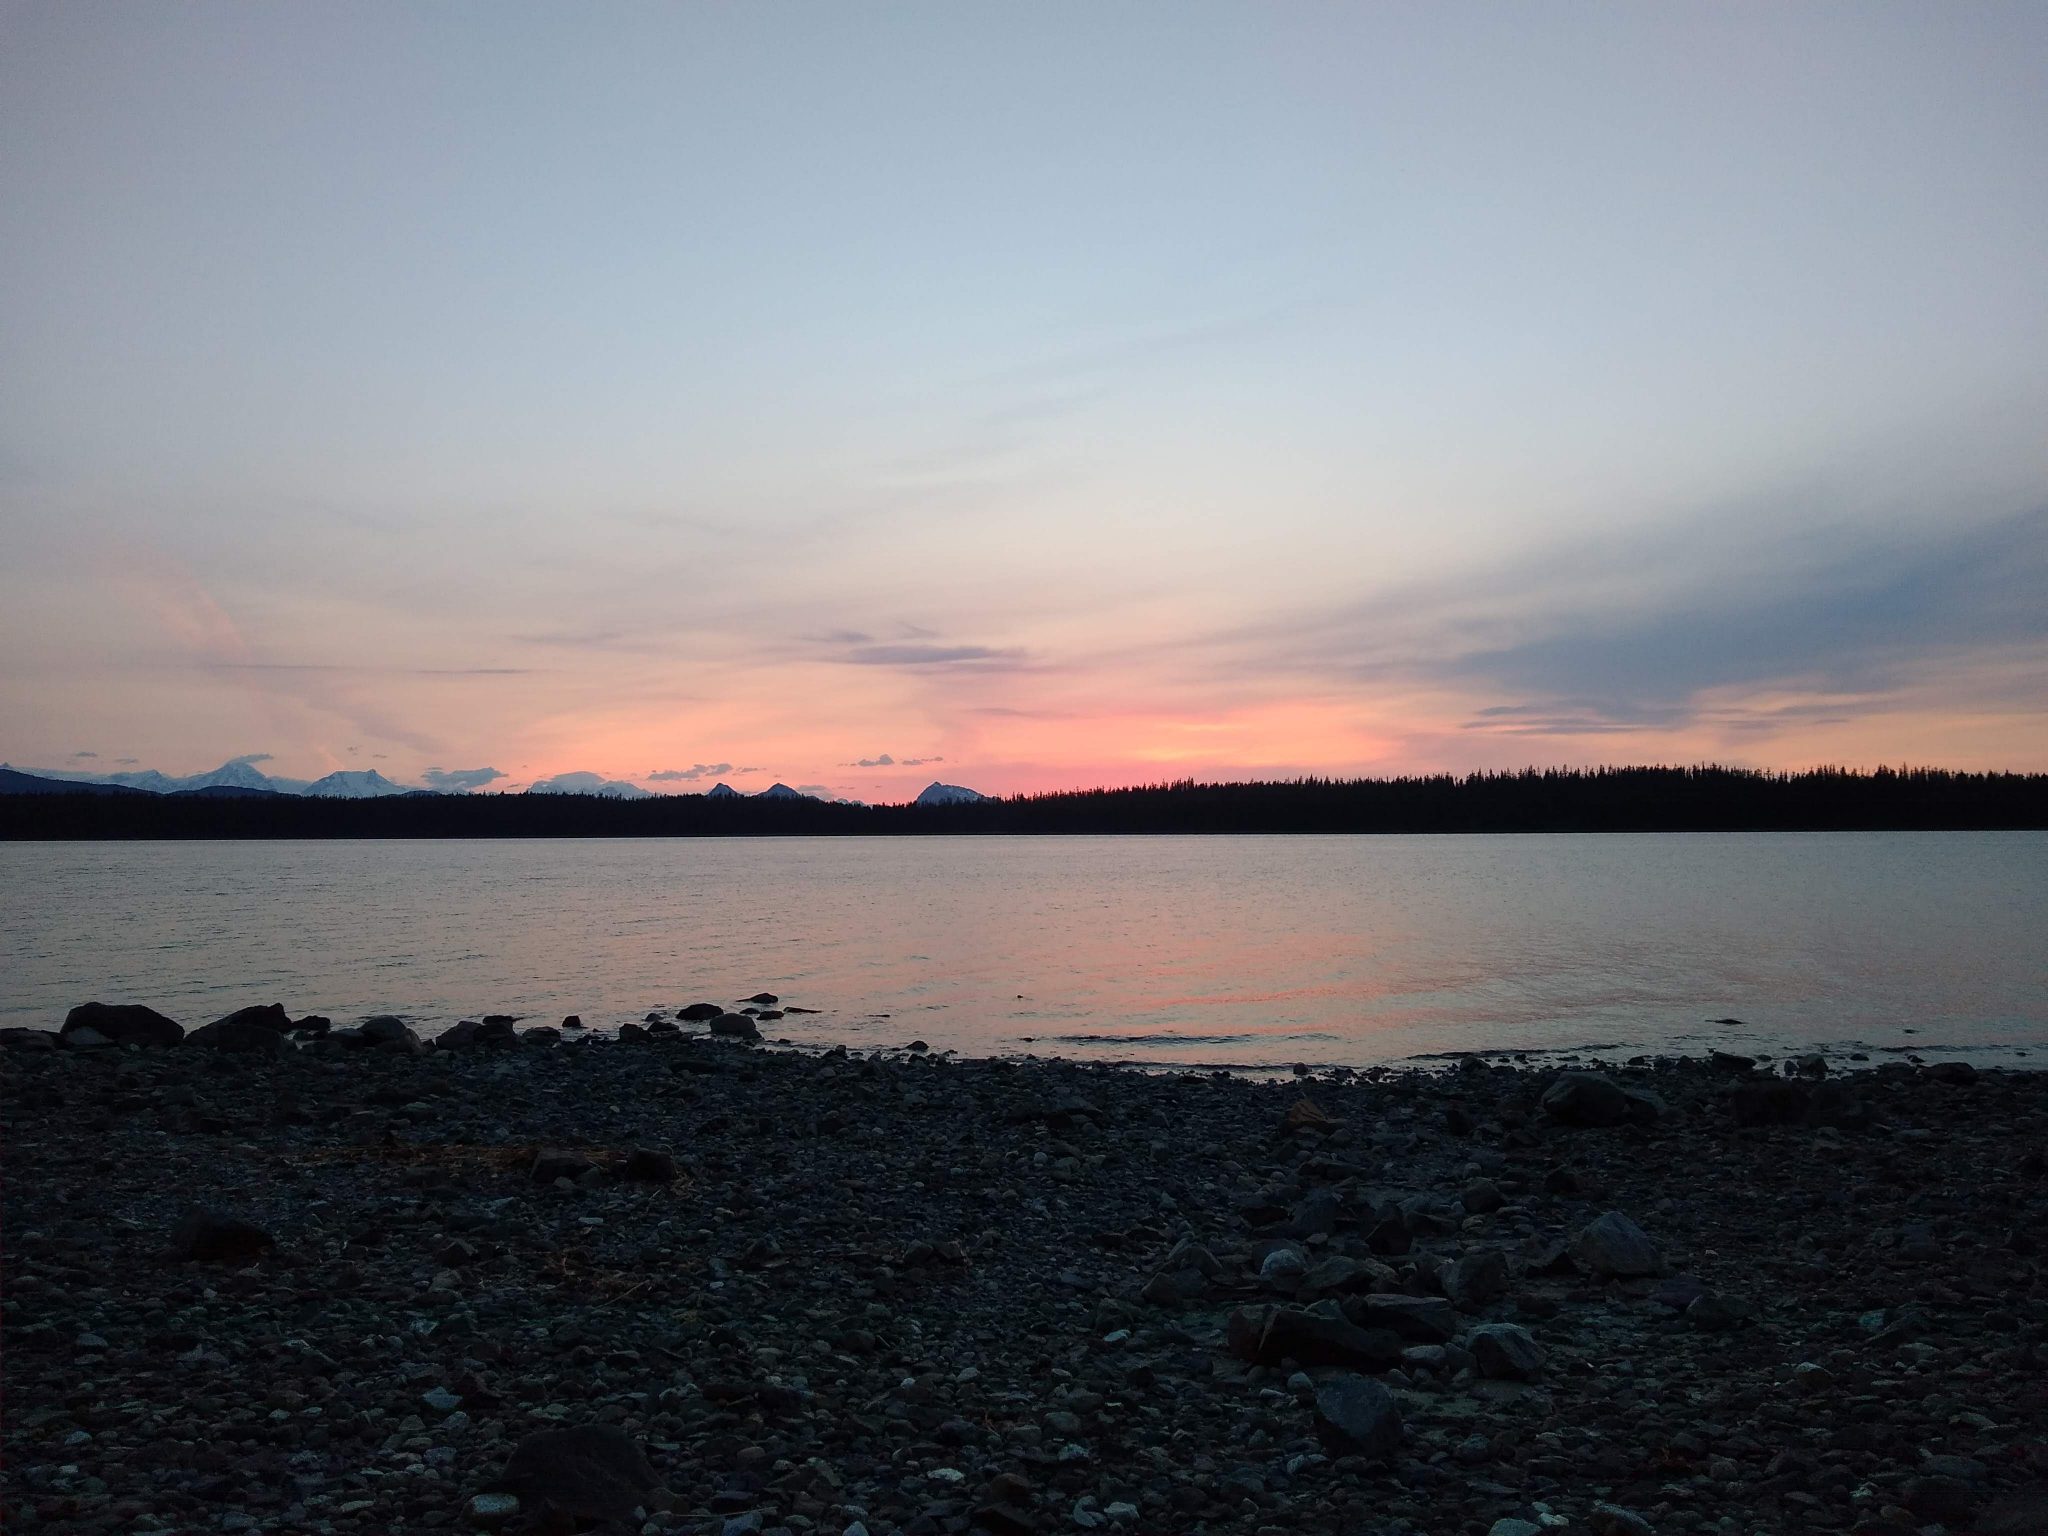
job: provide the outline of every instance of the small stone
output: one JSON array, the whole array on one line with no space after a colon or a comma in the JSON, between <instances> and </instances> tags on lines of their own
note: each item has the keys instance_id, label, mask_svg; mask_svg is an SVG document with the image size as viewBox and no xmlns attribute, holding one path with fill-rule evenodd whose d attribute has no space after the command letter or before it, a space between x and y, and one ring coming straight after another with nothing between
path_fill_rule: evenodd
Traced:
<instances>
[{"instance_id":1,"label":"small stone","mask_svg":"<svg viewBox=\"0 0 2048 1536\"><path fill-rule=\"evenodd\" d=\"M1504 1195L1491 1180L1481 1179L1468 1185L1461 1193L1461 1201L1467 1212L1475 1215L1488 1214L1500 1210L1506 1203Z\"/></svg>"},{"instance_id":2,"label":"small stone","mask_svg":"<svg viewBox=\"0 0 2048 1536\"><path fill-rule=\"evenodd\" d=\"M1402 1422L1398 1403L1386 1387L1366 1376L1344 1375L1329 1380L1318 1390L1315 1402L1315 1420L1318 1437L1333 1454L1355 1454L1374 1459L1387 1459L1402 1439Z\"/></svg>"},{"instance_id":3,"label":"small stone","mask_svg":"<svg viewBox=\"0 0 2048 1536\"><path fill-rule=\"evenodd\" d=\"M521 1507L519 1499L513 1494L501 1492L484 1492L471 1497L467 1507L468 1516L473 1525L483 1529L494 1529L518 1515Z\"/></svg>"},{"instance_id":4,"label":"small stone","mask_svg":"<svg viewBox=\"0 0 2048 1536\"><path fill-rule=\"evenodd\" d=\"M451 1414L460 1407L463 1399L443 1386L437 1386L420 1395L422 1403L437 1414L446 1415Z\"/></svg>"},{"instance_id":5,"label":"small stone","mask_svg":"<svg viewBox=\"0 0 2048 1536\"><path fill-rule=\"evenodd\" d=\"M1629 1277L1654 1275L1662 1269L1661 1258L1653 1242L1630 1218L1619 1212L1610 1211L1593 1220L1574 1238L1571 1248L1572 1257L1582 1268L1597 1276Z\"/></svg>"},{"instance_id":6,"label":"small stone","mask_svg":"<svg viewBox=\"0 0 2048 1536\"><path fill-rule=\"evenodd\" d=\"M1795 1386L1808 1393L1816 1393L1833 1384L1833 1374L1823 1366L1810 1362L1803 1362L1794 1366L1792 1373L1792 1379Z\"/></svg>"},{"instance_id":7,"label":"small stone","mask_svg":"<svg viewBox=\"0 0 2048 1536\"><path fill-rule=\"evenodd\" d=\"M1589 1527L1595 1536L1654 1536L1654 1528L1648 1520L1625 1507L1603 1502L1595 1505L1589 1516Z\"/></svg>"}]
</instances>

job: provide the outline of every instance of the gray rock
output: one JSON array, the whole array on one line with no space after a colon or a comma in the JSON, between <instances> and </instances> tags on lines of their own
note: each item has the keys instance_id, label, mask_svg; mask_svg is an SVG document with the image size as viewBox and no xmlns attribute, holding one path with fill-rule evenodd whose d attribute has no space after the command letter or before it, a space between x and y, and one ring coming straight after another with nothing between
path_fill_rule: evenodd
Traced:
<instances>
[{"instance_id":1,"label":"gray rock","mask_svg":"<svg viewBox=\"0 0 2048 1536\"><path fill-rule=\"evenodd\" d=\"M1589 1516L1588 1524L1595 1536L1654 1536L1654 1528L1648 1520L1625 1507L1603 1502L1595 1505Z\"/></svg>"},{"instance_id":2,"label":"gray rock","mask_svg":"<svg viewBox=\"0 0 2048 1536\"><path fill-rule=\"evenodd\" d=\"M674 1182L678 1169L674 1157L666 1152L654 1149L639 1148L630 1152L621 1169L621 1176L627 1180L667 1185Z\"/></svg>"},{"instance_id":3,"label":"gray rock","mask_svg":"<svg viewBox=\"0 0 2048 1536\"><path fill-rule=\"evenodd\" d=\"M1446 1344L1456 1335L1458 1323L1452 1304L1441 1298L1401 1295L1368 1295L1347 1304L1346 1315L1361 1327L1387 1329L1405 1340L1429 1344Z\"/></svg>"},{"instance_id":4,"label":"gray rock","mask_svg":"<svg viewBox=\"0 0 2048 1536\"><path fill-rule=\"evenodd\" d=\"M550 1046L561 1043L562 1038L562 1030L555 1026L538 1025L520 1032L519 1037L523 1044L539 1046Z\"/></svg>"},{"instance_id":5,"label":"gray rock","mask_svg":"<svg viewBox=\"0 0 2048 1536\"><path fill-rule=\"evenodd\" d=\"M1263 1284L1294 1287L1303 1278L1308 1268L1305 1256L1297 1249L1290 1247L1280 1247L1268 1254L1260 1266L1259 1277Z\"/></svg>"},{"instance_id":6,"label":"gray rock","mask_svg":"<svg viewBox=\"0 0 2048 1536\"><path fill-rule=\"evenodd\" d=\"M539 1505L579 1520L625 1521L659 1492L662 1486L637 1441L616 1427L588 1424L531 1433L516 1445L499 1479L498 1489L516 1494L524 1505Z\"/></svg>"},{"instance_id":7,"label":"gray rock","mask_svg":"<svg viewBox=\"0 0 2048 1536\"><path fill-rule=\"evenodd\" d=\"M1479 1179L1468 1185L1461 1194L1461 1201L1468 1213L1477 1215L1488 1214L1500 1210L1506 1203L1504 1195L1491 1180Z\"/></svg>"},{"instance_id":8,"label":"gray rock","mask_svg":"<svg viewBox=\"0 0 2048 1536\"><path fill-rule=\"evenodd\" d=\"M357 1032L362 1044L369 1047L405 1054L422 1054L426 1048L412 1028L396 1016L378 1015L364 1020Z\"/></svg>"},{"instance_id":9,"label":"gray rock","mask_svg":"<svg viewBox=\"0 0 2048 1536\"><path fill-rule=\"evenodd\" d=\"M1258 1337L1253 1356L1256 1363L1271 1365L1290 1358L1304 1366L1341 1366L1354 1369L1383 1370L1400 1359L1401 1341L1391 1330L1361 1328L1345 1320L1293 1307L1274 1308Z\"/></svg>"},{"instance_id":10,"label":"gray rock","mask_svg":"<svg viewBox=\"0 0 2048 1536\"><path fill-rule=\"evenodd\" d=\"M572 1150L556 1149L543 1149L537 1153L530 1172L533 1183L550 1184L560 1177L575 1181L595 1170L596 1164L586 1155Z\"/></svg>"},{"instance_id":11,"label":"gray rock","mask_svg":"<svg viewBox=\"0 0 2048 1536\"><path fill-rule=\"evenodd\" d=\"M1561 1124L1580 1127L1605 1127L1628 1123L1651 1123L1665 1111L1662 1101L1648 1092L1623 1085L1603 1074L1583 1071L1560 1072L1543 1094L1539 1106L1552 1119Z\"/></svg>"},{"instance_id":12,"label":"gray rock","mask_svg":"<svg viewBox=\"0 0 2048 1536\"><path fill-rule=\"evenodd\" d=\"M1505 1255L1498 1250L1482 1249L1466 1254L1443 1270L1439 1278L1447 1297L1461 1311L1476 1312L1507 1293L1510 1282L1510 1270Z\"/></svg>"},{"instance_id":13,"label":"gray rock","mask_svg":"<svg viewBox=\"0 0 2048 1536\"><path fill-rule=\"evenodd\" d=\"M1572 1258L1589 1274L1606 1277L1654 1276L1662 1269L1661 1256L1649 1237L1625 1214L1610 1211L1593 1220L1576 1235L1571 1246Z\"/></svg>"},{"instance_id":14,"label":"gray rock","mask_svg":"<svg viewBox=\"0 0 2048 1536\"><path fill-rule=\"evenodd\" d=\"M285 1018L282 1008L275 1008L275 1014L282 1024L272 1024L268 1009L246 1009L195 1029L186 1039L189 1045L223 1052L277 1057L296 1050L288 1037L289 1020Z\"/></svg>"},{"instance_id":15,"label":"gray rock","mask_svg":"<svg viewBox=\"0 0 2048 1536\"><path fill-rule=\"evenodd\" d=\"M1390 1391L1378 1382L1359 1375L1344 1375L1328 1380L1317 1391L1315 1401L1315 1425L1319 1439L1331 1452L1383 1460L1391 1456L1403 1437L1400 1407Z\"/></svg>"},{"instance_id":16,"label":"gray rock","mask_svg":"<svg viewBox=\"0 0 2048 1536\"><path fill-rule=\"evenodd\" d=\"M1514 1324L1492 1323L1473 1328L1462 1343L1470 1350L1481 1374L1491 1379L1529 1380L1540 1374L1546 1358L1543 1350L1526 1330Z\"/></svg>"},{"instance_id":17,"label":"gray rock","mask_svg":"<svg viewBox=\"0 0 2048 1536\"><path fill-rule=\"evenodd\" d=\"M483 1492L472 1497L467 1506L467 1514L471 1523L481 1529L496 1529L520 1514L521 1505L517 1496L507 1492Z\"/></svg>"},{"instance_id":18,"label":"gray rock","mask_svg":"<svg viewBox=\"0 0 2048 1536\"><path fill-rule=\"evenodd\" d=\"M710 1032L717 1036L754 1041L758 1041L761 1037L754 1020L743 1014L723 1013L709 1021Z\"/></svg>"},{"instance_id":19,"label":"gray rock","mask_svg":"<svg viewBox=\"0 0 2048 1536\"><path fill-rule=\"evenodd\" d=\"M721 1005L707 1002L697 1002L686 1006L678 1011L678 1018L691 1022L707 1022L721 1016L726 1011Z\"/></svg>"},{"instance_id":20,"label":"gray rock","mask_svg":"<svg viewBox=\"0 0 2048 1536\"><path fill-rule=\"evenodd\" d=\"M129 1044L162 1048L176 1046L183 1041L186 1032L176 1022L146 1006L134 1004L112 1005L89 1001L70 1010L59 1033L60 1043L76 1044L67 1038L82 1030L89 1029L115 1045Z\"/></svg>"},{"instance_id":21,"label":"gray rock","mask_svg":"<svg viewBox=\"0 0 2048 1536\"><path fill-rule=\"evenodd\" d=\"M173 1261L238 1262L254 1259L275 1246L275 1240L269 1232L254 1223L241 1218L212 1211L196 1210L187 1213L173 1230L165 1257Z\"/></svg>"}]
</instances>

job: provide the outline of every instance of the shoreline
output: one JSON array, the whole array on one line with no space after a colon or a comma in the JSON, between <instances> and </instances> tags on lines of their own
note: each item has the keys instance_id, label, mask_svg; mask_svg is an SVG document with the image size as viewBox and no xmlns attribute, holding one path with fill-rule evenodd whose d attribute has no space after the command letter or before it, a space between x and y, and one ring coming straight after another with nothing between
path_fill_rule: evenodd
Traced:
<instances>
[{"instance_id":1,"label":"shoreline","mask_svg":"<svg viewBox=\"0 0 2048 1536\"><path fill-rule=\"evenodd\" d=\"M2048 1084L2038 1074L1881 1062L1849 1075L1770 1076L1722 1058L1582 1074L1480 1061L1275 1078L901 1051L786 1050L670 1032L434 1050L387 1028L382 1042L273 1051L255 1019L172 1049L5 1050L8 1531L531 1529L574 1470L519 1461L520 1511L492 1489L531 1433L589 1423L638 1445L661 1483L618 1528L654 1533L1064 1531L1477 1533L1560 1515L1590 1531L2039 1530L2048 1524L2048 1278L2037 1233L2048 1208ZM257 1236L208 1236L179 1222L194 1206L250 1223Z\"/></svg>"}]
</instances>

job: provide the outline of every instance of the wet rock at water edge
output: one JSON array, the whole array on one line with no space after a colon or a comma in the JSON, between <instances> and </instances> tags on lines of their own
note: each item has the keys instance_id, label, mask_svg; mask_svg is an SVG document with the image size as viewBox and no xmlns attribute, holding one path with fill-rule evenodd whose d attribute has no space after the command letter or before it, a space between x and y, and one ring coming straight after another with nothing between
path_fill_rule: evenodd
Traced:
<instances>
[{"instance_id":1,"label":"wet rock at water edge","mask_svg":"<svg viewBox=\"0 0 2048 1536\"><path fill-rule=\"evenodd\" d=\"M727 1011L719 1004L704 1002L696 1002L679 1009L676 1017L689 1022L708 1022L721 1016Z\"/></svg>"},{"instance_id":2,"label":"wet rock at water edge","mask_svg":"<svg viewBox=\"0 0 2048 1536\"><path fill-rule=\"evenodd\" d=\"M1343 1375L1328 1380L1316 1390L1314 1414L1318 1437L1333 1454L1361 1456L1380 1461L1390 1457L1401 1442L1403 1429L1400 1408L1392 1393L1380 1383L1365 1376Z\"/></svg>"},{"instance_id":3,"label":"wet rock at water edge","mask_svg":"<svg viewBox=\"0 0 2048 1536\"><path fill-rule=\"evenodd\" d=\"M50 1031L24 1027L0 1028L0 1048L42 1051L54 1049L58 1042L58 1037Z\"/></svg>"},{"instance_id":4,"label":"wet rock at water edge","mask_svg":"<svg viewBox=\"0 0 2048 1536\"><path fill-rule=\"evenodd\" d=\"M754 1020L743 1014L724 1013L710 1020L709 1026L712 1034L721 1037L757 1041L762 1037Z\"/></svg>"},{"instance_id":5,"label":"wet rock at water edge","mask_svg":"<svg viewBox=\"0 0 2048 1536\"><path fill-rule=\"evenodd\" d=\"M1573 1127L1609 1127L1627 1123L1649 1124L1658 1120L1666 1108L1661 1100L1651 1093L1624 1085L1603 1074L1583 1071L1561 1071L1542 1095L1539 1106L1554 1122Z\"/></svg>"},{"instance_id":6,"label":"wet rock at water edge","mask_svg":"<svg viewBox=\"0 0 2048 1536\"><path fill-rule=\"evenodd\" d=\"M186 1038L189 1045L223 1052L276 1057L294 1052L296 1048L287 1036L291 1023L281 1007L273 1005L268 1008L244 1009L193 1030Z\"/></svg>"},{"instance_id":7,"label":"wet rock at water edge","mask_svg":"<svg viewBox=\"0 0 2048 1536\"><path fill-rule=\"evenodd\" d=\"M776 1005L780 1000L778 996L770 992L763 991L757 993L743 1000L764 1007Z\"/></svg>"},{"instance_id":8,"label":"wet rock at water edge","mask_svg":"<svg viewBox=\"0 0 2048 1536\"><path fill-rule=\"evenodd\" d=\"M536 1046L548 1046L559 1044L562 1039L562 1031L558 1027L541 1025L531 1027L519 1033L520 1043Z\"/></svg>"},{"instance_id":9,"label":"wet rock at water edge","mask_svg":"<svg viewBox=\"0 0 2048 1536\"><path fill-rule=\"evenodd\" d=\"M1661 1255L1652 1240L1628 1216L1611 1210L1586 1225L1572 1241L1570 1251L1572 1259L1587 1273L1602 1277L1644 1277L1659 1274L1662 1268Z\"/></svg>"},{"instance_id":10,"label":"wet rock at water edge","mask_svg":"<svg viewBox=\"0 0 2048 1536\"><path fill-rule=\"evenodd\" d=\"M69 1038L89 1029L100 1038L115 1045L136 1045L162 1048L176 1046L183 1041L186 1032L176 1022L144 1005L89 1002L70 1009L59 1033L60 1043L75 1043Z\"/></svg>"},{"instance_id":11,"label":"wet rock at water edge","mask_svg":"<svg viewBox=\"0 0 2048 1536\"><path fill-rule=\"evenodd\" d=\"M416 1033L404 1020L392 1015L380 1015L365 1019L356 1032L360 1044L375 1049L415 1055L423 1053L426 1048Z\"/></svg>"},{"instance_id":12,"label":"wet rock at water edge","mask_svg":"<svg viewBox=\"0 0 2048 1536\"><path fill-rule=\"evenodd\" d=\"M516 1445L491 1491L516 1494L522 1510L543 1510L578 1520L624 1521L649 1508L666 1492L638 1441L613 1426L587 1424L530 1433Z\"/></svg>"},{"instance_id":13,"label":"wet rock at water edge","mask_svg":"<svg viewBox=\"0 0 2048 1536\"><path fill-rule=\"evenodd\" d=\"M580 1030L585 1027L580 1015L572 1014L564 1017L560 1026L564 1031L575 1030Z\"/></svg>"},{"instance_id":14,"label":"wet rock at water edge","mask_svg":"<svg viewBox=\"0 0 2048 1536\"><path fill-rule=\"evenodd\" d=\"M187 1212L172 1231L164 1257L172 1262L237 1263L257 1258L276 1246L274 1237L265 1229L246 1219L214 1211Z\"/></svg>"}]
</instances>

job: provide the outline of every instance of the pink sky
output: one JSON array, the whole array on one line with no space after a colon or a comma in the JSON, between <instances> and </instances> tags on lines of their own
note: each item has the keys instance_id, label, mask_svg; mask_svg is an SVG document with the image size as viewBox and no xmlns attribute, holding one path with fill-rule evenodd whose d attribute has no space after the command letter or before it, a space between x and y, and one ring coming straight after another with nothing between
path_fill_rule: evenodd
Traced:
<instances>
[{"instance_id":1,"label":"pink sky","mask_svg":"<svg viewBox=\"0 0 2048 1536\"><path fill-rule=\"evenodd\" d=\"M2048 7L1191 7L883 8L804 28L758 7L250 7L200 2L172 7L14 7L0 26L0 201L18 234L0 247L0 757L26 768L200 770L253 753L274 773L495 771L500 789L571 771L672 788L787 783L873 801L908 797L935 777L996 793L1154 780L1649 761L2048 768Z\"/></svg>"}]
</instances>

